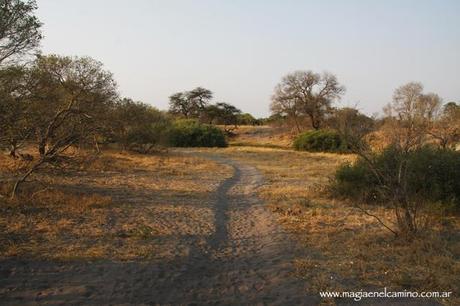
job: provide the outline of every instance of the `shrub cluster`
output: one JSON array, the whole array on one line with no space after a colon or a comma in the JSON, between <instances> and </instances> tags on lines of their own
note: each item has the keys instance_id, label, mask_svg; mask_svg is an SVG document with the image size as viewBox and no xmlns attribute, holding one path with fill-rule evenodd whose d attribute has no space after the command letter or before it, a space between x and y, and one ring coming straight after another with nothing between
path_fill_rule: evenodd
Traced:
<instances>
[{"instance_id":1,"label":"shrub cluster","mask_svg":"<svg viewBox=\"0 0 460 306\"><path fill-rule=\"evenodd\" d=\"M300 134L294 141L293 145L296 150L304 151L319 152L344 152L348 151L347 145L343 140L338 133L332 130L313 130Z\"/></svg>"},{"instance_id":2,"label":"shrub cluster","mask_svg":"<svg viewBox=\"0 0 460 306\"><path fill-rule=\"evenodd\" d=\"M200 123L194 120L179 120L175 122L170 134L170 145L178 147L226 147L227 143L223 131L214 126Z\"/></svg>"},{"instance_id":3,"label":"shrub cluster","mask_svg":"<svg viewBox=\"0 0 460 306\"><path fill-rule=\"evenodd\" d=\"M136 102L130 99L125 98L115 104L112 110L109 114L110 121L107 125L109 129L108 133L105 133L108 139L114 142L121 144L123 148L143 153L148 153L157 146L162 146L167 145L171 123L170 119L164 113L149 105L141 102Z\"/></svg>"},{"instance_id":4,"label":"shrub cluster","mask_svg":"<svg viewBox=\"0 0 460 306\"><path fill-rule=\"evenodd\" d=\"M374 155L367 161L360 157L354 165L346 164L337 170L333 190L337 195L356 200L383 202L389 201L383 185L390 189L397 185L398 180L401 180L400 175L404 175L406 180L405 188L407 196L413 201L427 201L453 205L460 209L460 162L460 152L426 146L409 152L403 152L391 146L382 152ZM378 171L386 179L381 183L373 171ZM398 169L403 164L405 173L399 173ZM373 164L373 170L369 163Z\"/></svg>"}]
</instances>

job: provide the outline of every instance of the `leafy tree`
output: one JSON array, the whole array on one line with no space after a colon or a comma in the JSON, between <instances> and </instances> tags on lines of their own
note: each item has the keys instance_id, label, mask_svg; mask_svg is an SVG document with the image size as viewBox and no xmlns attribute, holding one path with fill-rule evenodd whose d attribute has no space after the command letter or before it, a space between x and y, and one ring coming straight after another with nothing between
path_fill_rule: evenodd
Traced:
<instances>
[{"instance_id":1,"label":"leafy tree","mask_svg":"<svg viewBox=\"0 0 460 306\"><path fill-rule=\"evenodd\" d=\"M334 100L339 98L345 91L344 87L340 85L335 75L327 73L320 74L309 71L296 71L285 76L282 80L275 88L275 92L272 98L271 108L273 112L290 117L294 118L298 130L300 131L300 127L298 121L298 116L306 116L310 119L311 127L317 130L321 128L326 114L330 112L331 106Z\"/></svg>"},{"instance_id":2,"label":"leafy tree","mask_svg":"<svg viewBox=\"0 0 460 306\"><path fill-rule=\"evenodd\" d=\"M79 58L66 57L51 55L37 58L31 66L26 71L27 94L23 95L20 100L24 105L19 116L28 120L33 128L34 137L30 139L40 155L38 159L31 163L29 169L17 180L11 195L14 196L20 184L26 180L28 176L44 164L56 161L58 156L71 146L91 138L102 128L103 120L117 96L116 85L110 72L104 70L101 63L87 57ZM7 120L13 124L14 120Z\"/></svg>"},{"instance_id":3,"label":"leafy tree","mask_svg":"<svg viewBox=\"0 0 460 306\"><path fill-rule=\"evenodd\" d=\"M19 66L9 66L0 69L0 147L8 149L11 157L15 158L19 157L17 151L25 142L33 136L32 132L34 127L30 117L26 114L29 106L26 99L29 95L29 90L27 74L27 70Z\"/></svg>"},{"instance_id":4,"label":"leafy tree","mask_svg":"<svg viewBox=\"0 0 460 306\"><path fill-rule=\"evenodd\" d=\"M40 30L42 24L33 13L37 8L35 0L22 1L20 0L0 0L0 64L17 57L25 54L37 48L42 37Z\"/></svg>"},{"instance_id":5,"label":"leafy tree","mask_svg":"<svg viewBox=\"0 0 460 306\"><path fill-rule=\"evenodd\" d=\"M200 121L203 122L210 124L213 124L220 115L221 110L220 109L217 105L211 104L212 105L207 105L203 110L200 117Z\"/></svg>"},{"instance_id":6,"label":"leafy tree","mask_svg":"<svg viewBox=\"0 0 460 306\"><path fill-rule=\"evenodd\" d=\"M251 114L247 113L237 114L237 121L239 125L256 125L259 123L257 119L252 116Z\"/></svg>"},{"instance_id":7,"label":"leafy tree","mask_svg":"<svg viewBox=\"0 0 460 306\"><path fill-rule=\"evenodd\" d=\"M209 105L205 107L203 111L200 119L211 124L215 124L224 125L224 131L227 133L231 133L233 129L237 128L238 122L238 117L241 113L241 110L230 104L222 102L220 102L213 105Z\"/></svg>"},{"instance_id":8,"label":"leafy tree","mask_svg":"<svg viewBox=\"0 0 460 306\"><path fill-rule=\"evenodd\" d=\"M202 87L198 87L190 91L183 92L179 92L174 94L169 97L170 103L169 101L170 106L169 111L173 114L180 115L186 118L198 118L202 112L209 103L213 96L211 91Z\"/></svg>"},{"instance_id":9,"label":"leafy tree","mask_svg":"<svg viewBox=\"0 0 460 306\"><path fill-rule=\"evenodd\" d=\"M228 125L232 125L236 127L238 123L238 115L241 114L241 110L230 104L222 102L220 102L216 104L217 109L219 110L217 120L218 120L218 124L222 124L226 126Z\"/></svg>"},{"instance_id":10,"label":"leafy tree","mask_svg":"<svg viewBox=\"0 0 460 306\"><path fill-rule=\"evenodd\" d=\"M138 102L126 98L116 103L113 113L113 137L115 141L123 145L124 148L144 153L148 153L156 146L167 142L168 133L170 129L170 122L164 114L155 108L144 103Z\"/></svg>"}]
</instances>

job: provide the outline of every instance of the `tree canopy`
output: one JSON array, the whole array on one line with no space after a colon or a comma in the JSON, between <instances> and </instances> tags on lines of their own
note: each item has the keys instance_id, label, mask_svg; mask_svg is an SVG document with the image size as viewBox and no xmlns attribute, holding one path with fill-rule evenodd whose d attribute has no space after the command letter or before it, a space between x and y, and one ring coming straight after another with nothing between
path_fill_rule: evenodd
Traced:
<instances>
[{"instance_id":1,"label":"tree canopy","mask_svg":"<svg viewBox=\"0 0 460 306\"><path fill-rule=\"evenodd\" d=\"M169 97L170 102L169 103L170 107L169 108L170 113L182 116L186 118L198 118L200 114L209 103L213 96L212 92L210 90L200 87L198 87L190 91L178 92L174 94Z\"/></svg>"},{"instance_id":2,"label":"tree canopy","mask_svg":"<svg viewBox=\"0 0 460 306\"><path fill-rule=\"evenodd\" d=\"M272 97L271 109L273 113L278 113L281 115L286 115L295 119L296 124L299 130L297 118L300 116L307 116L310 120L312 128L317 129L321 128L326 114L330 111L332 103L344 93L345 88L340 85L335 75L328 73L319 74L309 70L310 71L296 71L285 76L279 84L275 87L275 91Z\"/></svg>"},{"instance_id":3,"label":"tree canopy","mask_svg":"<svg viewBox=\"0 0 460 306\"><path fill-rule=\"evenodd\" d=\"M33 13L37 8L35 0L22 1L20 0L0 0L0 64L13 59L17 59L21 56L35 49L39 46L40 41L43 37L40 30L42 24Z\"/></svg>"}]
</instances>

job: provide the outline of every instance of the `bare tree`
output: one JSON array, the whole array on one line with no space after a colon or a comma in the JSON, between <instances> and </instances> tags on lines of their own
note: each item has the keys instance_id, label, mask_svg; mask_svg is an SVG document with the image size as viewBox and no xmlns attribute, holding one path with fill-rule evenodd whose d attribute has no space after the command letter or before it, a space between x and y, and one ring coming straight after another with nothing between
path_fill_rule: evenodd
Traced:
<instances>
[{"instance_id":1,"label":"bare tree","mask_svg":"<svg viewBox=\"0 0 460 306\"><path fill-rule=\"evenodd\" d=\"M272 114L276 114L282 116L286 116L291 120L292 120L298 133L302 131L300 121L301 121L299 109L299 102L297 97L295 91L293 93L293 88L285 86L278 84L275 89L275 92L272 96L272 101L270 107Z\"/></svg>"},{"instance_id":2,"label":"bare tree","mask_svg":"<svg viewBox=\"0 0 460 306\"><path fill-rule=\"evenodd\" d=\"M356 109L349 107L338 109L333 110L331 117L328 120L328 125L333 129L337 130L343 140L347 142L348 147L356 148L360 148L367 145L364 140L368 134L375 129L376 124L374 119L363 114Z\"/></svg>"},{"instance_id":3,"label":"bare tree","mask_svg":"<svg viewBox=\"0 0 460 306\"><path fill-rule=\"evenodd\" d=\"M25 54L37 48L42 37L42 35L40 31L41 23L33 13L37 8L35 0L22 1L20 0L0 0L0 64L1 64L11 59Z\"/></svg>"},{"instance_id":4,"label":"bare tree","mask_svg":"<svg viewBox=\"0 0 460 306\"><path fill-rule=\"evenodd\" d=\"M460 105L458 105L454 102L450 102L445 105L441 114L437 120L433 122L428 132L430 136L437 140L442 148L449 148L447 147L455 148L455 146L460 140Z\"/></svg>"},{"instance_id":5,"label":"bare tree","mask_svg":"<svg viewBox=\"0 0 460 306\"><path fill-rule=\"evenodd\" d=\"M309 118L313 129L320 129L323 123L325 116L330 110L332 103L344 93L345 88L339 84L336 76L328 73L319 74L311 71L296 71L285 76L275 89L275 92L272 98L272 110L276 110L281 111L287 115L296 117L300 114Z\"/></svg>"},{"instance_id":6,"label":"bare tree","mask_svg":"<svg viewBox=\"0 0 460 306\"><path fill-rule=\"evenodd\" d=\"M411 165L409 161L411 152L421 148L426 142L426 136L433 121L437 116L441 100L437 94L423 94L423 86L419 83L412 82L395 89L392 103L385 108L385 112L390 116L390 126L387 130L391 135L392 142L387 150L388 155L383 163L379 156L367 145L355 145L365 143L364 134L354 132L350 134L342 133L343 137L362 139L358 142L350 141L352 151L360 156L378 183L379 192L393 208L395 215L399 232L410 237L418 231L422 207L424 203L423 199L415 198L409 184L411 169ZM381 224L394 233L398 233L376 216L375 216ZM359 207L363 211L368 212Z\"/></svg>"},{"instance_id":7,"label":"bare tree","mask_svg":"<svg viewBox=\"0 0 460 306\"><path fill-rule=\"evenodd\" d=\"M400 87L395 90L392 103L388 104L385 109L385 112L390 119L387 123L392 126L387 129L391 142L399 145L403 151L407 151L419 147L425 143L428 132L432 123L438 116L442 100L437 94L432 93L424 94L422 83L411 82Z\"/></svg>"}]
</instances>

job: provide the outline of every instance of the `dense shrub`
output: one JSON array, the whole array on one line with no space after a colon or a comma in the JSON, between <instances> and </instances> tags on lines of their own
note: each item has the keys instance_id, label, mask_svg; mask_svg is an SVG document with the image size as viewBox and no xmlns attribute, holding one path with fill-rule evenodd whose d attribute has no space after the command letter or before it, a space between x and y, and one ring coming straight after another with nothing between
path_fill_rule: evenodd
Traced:
<instances>
[{"instance_id":1,"label":"dense shrub","mask_svg":"<svg viewBox=\"0 0 460 306\"><path fill-rule=\"evenodd\" d=\"M332 130L313 130L300 134L294 141L293 145L296 150L318 152L347 152L347 146L338 133Z\"/></svg>"},{"instance_id":2,"label":"dense shrub","mask_svg":"<svg viewBox=\"0 0 460 306\"><path fill-rule=\"evenodd\" d=\"M139 102L135 102L130 99L123 99L116 104L112 112L110 127L110 135L113 141L121 144L124 148L142 153L148 153L153 149L158 146L166 145L168 141L169 133L171 122L165 114L153 107L147 104Z\"/></svg>"},{"instance_id":3,"label":"dense shrub","mask_svg":"<svg viewBox=\"0 0 460 306\"><path fill-rule=\"evenodd\" d=\"M223 131L218 128L211 125L201 124L194 120L179 120L175 122L175 123L170 134L170 145L178 147L226 147L227 143Z\"/></svg>"},{"instance_id":4,"label":"dense shrub","mask_svg":"<svg viewBox=\"0 0 460 306\"><path fill-rule=\"evenodd\" d=\"M435 148L427 146L410 152L402 152L394 147L389 147L381 153L374 155L367 161L360 157L354 165L347 164L337 170L333 189L338 195L357 200L384 202L391 200L387 198L388 194L385 189L391 190L396 187L401 179L398 168L404 165L405 185L405 191L411 201L422 201L441 202L445 204L452 204L460 209L460 153L452 150ZM373 172L374 171L384 174L380 177L385 177L385 181L381 182ZM370 160L372 164L374 169L368 165ZM383 184L387 187L382 188Z\"/></svg>"}]
</instances>

